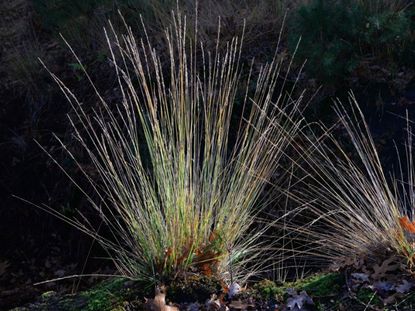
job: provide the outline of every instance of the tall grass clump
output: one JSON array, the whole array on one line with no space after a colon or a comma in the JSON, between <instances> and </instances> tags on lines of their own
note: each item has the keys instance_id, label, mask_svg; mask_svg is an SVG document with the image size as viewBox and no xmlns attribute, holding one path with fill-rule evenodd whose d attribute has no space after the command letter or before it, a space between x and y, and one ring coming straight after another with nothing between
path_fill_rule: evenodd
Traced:
<instances>
[{"instance_id":1,"label":"tall grass clump","mask_svg":"<svg viewBox=\"0 0 415 311\"><path fill-rule=\"evenodd\" d=\"M249 272L261 265L261 256L266 248L258 239L268 226L255 226L257 215L268 202L261 194L279 165L285 149L298 130L301 121L299 117L300 99L293 99L293 89L286 85L276 53L273 61L262 67L254 80L252 69L244 68L240 62L242 40L235 38L228 42L224 51L219 51L219 37L215 52L208 52L198 40L196 30L194 38L186 37L187 19L179 14L173 17L173 25L164 32L168 55L164 57L152 46L150 37L136 39L130 28L126 27L126 34L117 36L113 30L106 35L119 93L119 100L112 102L106 100L95 87L88 74L84 72L97 98L97 105L90 107L80 102L55 74L51 74L73 108L69 118L76 139L83 148L85 158L79 158L57 138L88 181L91 191L76 183L114 237L101 236L84 215L78 219L68 218L51 208L44 208L97 240L110 254L120 274L127 277L155 281L165 281L190 271L208 275L216 275L224 279L249 277ZM234 123L236 101L240 104L240 120Z\"/></svg>"},{"instance_id":2,"label":"tall grass clump","mask_svg":"<svg viewBox=\"0 0 415 311\"><path fill-rule=\"evenodd\" d=\"M415 239L414 207L415 202L414 177L414 168L412 150L412 134L408 125L408 137L404 154L399 156L400 161L396 173L388 171L383 166L377 149L361 110L352 96L350 106L343 106L340 102L335 105L339 123L334 131L326 131L323 137L308 131L305 140L312 145L306 148L302 147L303 161L300 165L298 185L301 185L301 190L293 190L290 194L291 198L302 205L304 212L301 217L302 225L301 229L296 230L294 223L290 224L309 244L304 254L318 260L322 265L331 264L341 267L363 258L373 258L385 256L396 256L405 260L409 269L414 271ZM333 135L340 130L346 134L340 138Z\"/></svg>"}]
</instances>

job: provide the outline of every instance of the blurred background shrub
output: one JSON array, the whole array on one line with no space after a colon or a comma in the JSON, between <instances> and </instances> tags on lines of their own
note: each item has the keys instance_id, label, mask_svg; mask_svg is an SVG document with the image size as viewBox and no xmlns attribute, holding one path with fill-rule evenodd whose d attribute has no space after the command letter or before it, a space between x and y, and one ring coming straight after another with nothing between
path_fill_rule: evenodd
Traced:
<instances>
[{"instance_id":1,"label":"blurred background shrub","mask_svg":"<svg viewBox=\"0 0 415 311\"><path fill-rule=\"evenodd\" d=\"M413 7L404 6L403 1L399 4L382 5L377 1L362 1L314 0L309 4L300 6L291 21L291 31L289 35L290 50L293 51L300 37L301 43L298 52L298 60L307 61L306 70L309 74L324 83L333 84L344 83L359 66L366 61L381 62L389 69L395 69L399 66L414 66L414 14Z\"/></svg>"}]
</instances>

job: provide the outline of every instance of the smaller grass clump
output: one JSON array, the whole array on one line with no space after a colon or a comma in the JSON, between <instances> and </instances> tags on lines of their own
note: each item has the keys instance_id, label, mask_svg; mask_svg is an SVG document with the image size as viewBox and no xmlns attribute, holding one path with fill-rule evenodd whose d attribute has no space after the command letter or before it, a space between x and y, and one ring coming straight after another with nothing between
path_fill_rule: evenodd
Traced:
<instances>
[{"instance_id":1,"label":"smaller grass clump","mask_svg":"<svg viewBox=\"0 0 415 311\"><path fill-rule=\"evenodd\" d=\"M371 281L376 282L382 280L395 281L393 276L400 272L402 277L414 274L414 249L415 227L413 222L415 201L411 124L408 120L408 138L404 147L406 157L400 156L397 174L387 172L383 167L376 147L360 109L352 96L349 112L339 103L335 106L339 121L337 129L343 129L347 141L336 138L332 131L328 131L322 136L311 138L310 131L307 138L312 145L304 154L302 172L302 191L294 191L290 196L304 207L303 220L309 224L296 231L303 237L312 242L308 254L322 260L325 264L330 263L337 267L349 267L355 270L363 270Z\"/></svg>"}]
</instances>

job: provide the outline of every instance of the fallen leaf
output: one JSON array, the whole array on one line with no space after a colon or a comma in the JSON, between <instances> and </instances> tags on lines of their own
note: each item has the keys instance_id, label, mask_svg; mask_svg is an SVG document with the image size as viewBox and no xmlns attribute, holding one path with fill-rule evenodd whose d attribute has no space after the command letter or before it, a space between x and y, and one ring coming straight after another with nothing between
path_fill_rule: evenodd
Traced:
<instances>
[{"instance_id":1,"label":"fallen leaf","mask_svg":"<svg viewBox=\"0 0 415 311\"><path fill-rule=\"evenodd\" d=\"M378 280L384 277L386 277L388 272L393 272L397 270L400 266L399 264L395 263L394 263L396 259L397 258L391 257L390 258L383 261L381 265L375 264L373 267L374 272L371 276L374 280Z\"/></svg>"},{"instance_id":2,"label":"fallen leaf","mask_svg":"<svg viewBox=\"0 0 415 311\"><path fill-rule=\"evenodd\" d=\"M415 223L410 221L408 217L409 216L402 216L404 217L400 217L399 220L401 227L405 230L411 233L415 233Z\"/></svg>"},{"instance_id":3,"label":"fallen leaf","mask_svg":"<svg viewBox=\"0 0 415 311\"><path fill-rule=\"evenodd\" d=\"M362 282L369 282L369 276L365 273L352 273L351 275L353 279L354 280Z\"/></svg>"},{"instance_id":4,"label":"fallen leaf","mask_svg":"<svg viewBox=\"0 0 415 311\"><path fill-rule=\"evenodd\" d=\"M398 294L396 293L394 294L393 294L389 296L382 299L382 300L384 304L385 305L389 305L396 302L396 301Z\"/></svg>"},{"instance_id":5,"label":"fallen leaf","mask_svg":"<svg viewBox=\"0 0 415 311\"><path fill-rule=\"evenodd\" d=\"M156 287L156 291L154 299L146 299L146 301L144 305L144 309L150 311L179 311L179 309L178 308L174 306L166 305L165 296L166 298L166 289L164 286Z\"/></svg>"},{"instance_id":6,"label":"fallen leaf","mask_svg":"<svg viewBox=\"0 0 415 311\"><path fill-rule=\"evenodd\" d=\"M411 282L406 281L408 280L403 280L403 283L395 287L396 292L404 294L409 292L414 286L415 285Z\"/></svg>"},{"instance_id":7,"label":"fallen leaf","mask_svg":"<svg viewBox=\"0 0 415 311\"><path fill-rule=\"evenodd\" d=\"M298 295L296 291L291 289L292 290L286 291L293 297L289 297L287 300L287 309L290 310L294 310L298 311L303 310L306 305L312 305L314 304L312 299L305 291L301 291Z\"/></svg>"},{"instance_id":8,"label":"fallen leaf","mask_svg":"<svg viewBox=\"0 0 415 311\"><path fill-rule=\"evenodd\" d=\"M382 281L380 282L376 282L373 284L373 288L377 291L376 292L383 296L385 296L387 293L395 290L395 285L391 282L386 281Z\"/></svg>"}]
</instances>

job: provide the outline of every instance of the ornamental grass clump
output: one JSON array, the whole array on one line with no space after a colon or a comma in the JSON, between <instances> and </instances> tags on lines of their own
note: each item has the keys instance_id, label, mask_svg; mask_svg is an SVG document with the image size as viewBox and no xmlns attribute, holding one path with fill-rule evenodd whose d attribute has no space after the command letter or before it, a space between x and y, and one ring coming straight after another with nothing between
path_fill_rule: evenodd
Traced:
<instances>
[{"instance_id":1,"label":"ornamental grass clump","mask_svg":"<svg viewBox=\"0 0 415 311\"><path fill-rule=\"evenodd\" d=\"M369 265L373 265L373 273L376 277L382 273L402 268L399 262L404 262L406 272L414 272L415 231L414 214L415 198L414 181L414 170L412 150L412 134L408 126L408 137L405 147L405 157L398 154L400 160L397 174L387 171L382 164L375 144L361 110L352 96L347 110L340 102L335 105L339 123L334 130L327 131L321 137L308 130L305 140L311 143L311 147L303 148L303 162L298 166L301 178L298 183L302 190L290 192L290 197L302 205L303 209L301 229L295 229L294 221L290 225L292 229L309 242L307 249L303 254L322 261L323 266L330 263L339 268L347 266L362 269L365 273L369 273ZM345 130L345 135L337 139L333 133L340 129Z\"/></svg>"},{"instance_id":2,"label":"ornamental grass clump","mask_svg":"<svg viewBox=\"0 0 415 311\"><path fill-rule=\"evenodd\" d=\"M113 30L106 36L121 100L110 102L101 96L88 74L84 72L98 100L98 104L92 108L83 103L51 72L73 109L70 119L76 140L80 143L88 160L80 159L57 138L84 175L94 191L90 193L78 184L81 190L112 234L113 238L104 237L95 230L83 215L78 219L68 218L50 208L46 209L94 238L108 251L121 275L135 279L158 281L170 280L183 273L194 272L209 276L216 275L225 280L249 277L252 270L262 265L261 257L267 248L258 240L268 225L255 226L256 217L267 202L261 194L277 168L287 146L299 128L301 120L299 116L300 99L293 99L293 89L287 87L281 73L281 62L276 53L272 62L262 67L254 80L252 66L244 71L240 62L242 40L235 38L226 44L223 52L219 48L219 38L215 52L205 51L196 34L193 39L187 36L186 18L177 13L172 26L165 31L165 43L167 56L153 47L149 38L136 39L128 26L125 35L117 36ZM232 123L237 100L241 103L240 121ZM86 169L85 162L90 163Z\"/></svg>"}]
</instances>

